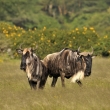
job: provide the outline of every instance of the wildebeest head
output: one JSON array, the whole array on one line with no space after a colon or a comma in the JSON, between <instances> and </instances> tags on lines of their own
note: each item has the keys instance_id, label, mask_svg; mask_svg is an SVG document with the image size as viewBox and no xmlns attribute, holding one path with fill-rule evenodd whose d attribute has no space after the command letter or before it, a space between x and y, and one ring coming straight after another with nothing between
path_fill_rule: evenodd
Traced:
<instances>
[{"instance_id":1,"label":"wildebeest head","mask_svg":"<svg viewBox=\"0 0 110 110\"><path fill-rule=\"evenodd\" d=\"M33 59L34 55L33 54L33 49L29 48L24 48L26 49L21 50L23 49L17 49L17 52L21 54L22 54L21 61L20 69L26 71L26 66L30 64L30 63Z\"/></svg>"},{"instance_id":2,"label":"wildebeest head","mask_svg":"<svg viewBox=\"0 0 110 110\"><path fill-rule=\"evenodd\" d=\"M84 59L86 64L85 75L86 76L90 76L91 75L92 63L92 57L88 54L87 56L83 56Z\"/></svg>"},{"instance_id":3,"label":"wildebeest head","mask_svg":"<svg viewBox=\"0 0 110 110\"><path fill-rule=\"evenodd\" d=\"M90 76L91 75L92 63L92 58L94 58L93 53L93 49L92 47L92 52L81 52L80 55L83 56L84 59L86 63L85 76Z\"/></svg>"}]
</instances>

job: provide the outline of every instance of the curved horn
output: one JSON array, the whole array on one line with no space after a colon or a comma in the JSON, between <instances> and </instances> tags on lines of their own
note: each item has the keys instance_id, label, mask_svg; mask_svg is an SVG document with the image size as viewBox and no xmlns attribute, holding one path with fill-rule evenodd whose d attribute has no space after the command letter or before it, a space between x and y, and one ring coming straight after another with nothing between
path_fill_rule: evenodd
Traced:
<instances>
[{"instance_id":1,"label":"curved horn","mask_svg":"<svg viewBox=\"0 0 110 110\"><path fill-rule=\"evenodd\" d=\"M91 45L92 51L91 53L90 51L90 55L94 54L93 53L93 47Z\"/></svg>"},{"instance_id":2,"label":"curved horn","mask_svg":"<svg viewBox=\"0 0 110 110\"><path fill-rule=\"evenodd\" d=\"M80 50L80 46L78 49L78 53Z\"/></svg>"},{"instance_id":3,"label":"curved horn","mask_svg":"<svg viewBox=\"0 0 110 110\"><path fill-rule=\"evenodd\" d=\"M20 50L24 50L22 48L23 43L21 43L19 47Z\"/></svg>"}]
</instances>

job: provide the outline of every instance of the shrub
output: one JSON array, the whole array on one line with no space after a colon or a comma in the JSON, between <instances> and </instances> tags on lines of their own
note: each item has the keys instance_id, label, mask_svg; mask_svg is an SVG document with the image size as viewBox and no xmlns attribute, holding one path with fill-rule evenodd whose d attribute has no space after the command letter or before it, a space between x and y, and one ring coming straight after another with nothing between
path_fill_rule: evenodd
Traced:
<instances>
[{"instance_id":1,"label":"shrub","mask_svg":"<svg viewBox=\"0 0 110 110\"><path fill-rule=\"evenodd\" d=\"M6 39L8 39L10 42L10 46L12 49L15 56L16 57L18 57L16 53L16 48L19 48L20 44L23 44L23 47L34 47L37 45L38 45L37 54L42 58L48 54L51 53L58 51L66 47L76 50L80 45L81 47L81 51L86 51L90 49L91 49L91 45L94 49L95 54L100 55L103 53L105 54L105 50L108 52L110 49L110 43L109 45L110 38L107 36L101 37L98 35L93 27L89 27L77 28L73 30L66 30L52 29L45 27L43 29L39 29L35 28L32 30L31 29L27 30L27 31L22 28L16 26L1 22L0 25L0 33L4 34Z\"/></svg>"},{"instance_id":2,"label":"shrub","mask_svg":"<svg viewBox=\"0 0 110 110\"><path fill-rule=\"evenodd\" d=\"M108 57L109 56L109 52L107 51L103 51L102 54L103 57Z\"/></svg>"}]
</instances>

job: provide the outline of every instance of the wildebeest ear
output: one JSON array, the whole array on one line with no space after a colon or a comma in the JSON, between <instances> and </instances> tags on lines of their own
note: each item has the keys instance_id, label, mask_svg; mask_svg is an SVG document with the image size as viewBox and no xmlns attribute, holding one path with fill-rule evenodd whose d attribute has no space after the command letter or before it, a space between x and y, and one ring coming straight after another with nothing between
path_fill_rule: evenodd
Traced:
<instances>
[{"instance_id":1,"label":"wildebeest ear","mask_svg":"<svg viewBox=\"0 0 110 110\"><path fill-rule=\"evenodd\" d=\"M92 58L95 58L95 56L92 56Z\"/></svg>"},{"instance_id":2,"label":"wildebeest ear","mask_svg":"<svg viewBox=\"0 0 110 110\"><path fill-rule=\"evenodd\" d=\"M18 54L22 54L23 52L24 51L20 49L16 49L16 50Z\"/></svg>"},{"instance_id":3,"label":"wildebeest ear","mask_svg":"<svg viewBox=\"0 0 110 110\"><path fill-rule=\"evenodd\" d=\"M30 50L33 54L33 49L31 48L30 49Z\"/></svg>"},{"instance_id":4,"label":"wildebeest ear","mask_svg":"<svg viewBox=\"0 0 110 110\"><path fill-rule=\"evenodd\" d=\"M82 56L84 55L80 55L80 58L84 57Z\"/></svg>"},{"instance_id":5,"label":"wildebeest ear","mask_svg":"<svg viewBox=\"0 0 110 110\"><path fill-rule=\"evenodd\" d=\"M37 61L37 57L36 54L33 54L34 59Z\"/></svg>"}]
</instances>

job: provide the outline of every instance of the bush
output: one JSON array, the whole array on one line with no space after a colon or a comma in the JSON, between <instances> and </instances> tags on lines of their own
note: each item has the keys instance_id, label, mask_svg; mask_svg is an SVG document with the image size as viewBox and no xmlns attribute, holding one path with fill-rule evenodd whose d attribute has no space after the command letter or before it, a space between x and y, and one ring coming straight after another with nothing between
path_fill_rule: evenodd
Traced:
<instances>
[{"instance_id":1,"label":"bush","mask_svg":"<svg viewBox=\"0 0 110 110\"><path fill-rule=\"evenodd\" d=\"M24 28L16 27L16 26L1 22L0 25L0 34L1 32L4 36L5 34L5 38L10 41L10 46L13 51L15 57L19 57L18 56L16 53L16 48L19 48L20 44L24 43L23 44L23 47L35 47L37 44L38 46L37 54L42 58L46 56L47 54L59 51L64 48L66 47L71 48L75 50L80 46L81 46L81 51L87 51L92 48L91 47L91 45L94 49L95 54L100 55L102 55L103 51L105 54L105 50L108 51L110 50L110 46L109 41L110 38L107 36L102 37L98 36L98 35L93 27L88 27L90 28L85 27L81 28L77 28L73 30L66 30L52 29L45 27L42 29L38 29L34 28L33 30L30 29L26 31L26 30L22 29Z\"/></svg>"},{"instance_id":2,"label":"bush","mask_svg":"<svg viewBox=\"0 0 110 110\"><path fill-rule=\"evenodd\" d=\"M108 57L109 56L109 52L107 51L103 51L102 54L103 57Z\"/></svg>"}]
</instances>

